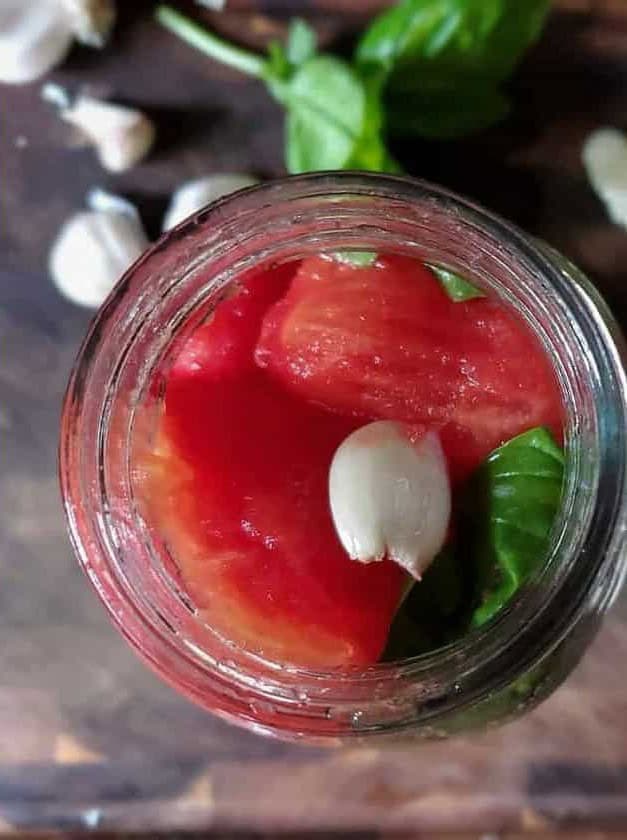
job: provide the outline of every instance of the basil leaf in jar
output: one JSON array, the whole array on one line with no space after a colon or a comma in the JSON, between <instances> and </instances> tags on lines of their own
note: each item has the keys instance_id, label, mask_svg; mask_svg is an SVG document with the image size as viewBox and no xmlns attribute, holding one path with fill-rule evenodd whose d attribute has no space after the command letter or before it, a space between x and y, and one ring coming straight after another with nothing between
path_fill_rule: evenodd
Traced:
<instances>
[{"instance_id":1,"label":"basil leaf in jar","mask_svg":"<svg viewBox=\"0 0 627 840\"><path fill-rule=\"evenodd\" d=\"M390 629L383 659L387 661L415 656L441 647L461 635L467 625L469 616L466 605L472 597L472 581L466 580L468 567L461 562L457 545L450 544L445 546L426 571L420 583L414 583L399 608Z\"/></svg>"},{"instance_id":2,"label":"basil leaf in jar","mask_svg":"<svg viewBox=\"0 0 627 840\"><path fill-rule=\"evenodd\" d=\"M494 451L471 479L467 496L472 502L468 511L474 534L472 540L473 552L477 560L477 587L480 603L473 613L472 624L477 627L489 621L544 561L549 548L551 532L561 501L564 472L564 454L546 428L535 428L512 439Z\"/></svg>"},{"instance_id":3,"label":"basil leaf in jar","mask_svg":"<svg viewBox=\"0 0 627 840\"><path fill-rule=\"evenodd\" d=\"M483 292L472 284L455 273L446 269L431 264L427 264L428 268L435 274L448 296L455 302L462 302L478 298L484 297Z\"/></svg>"},{"instance_id":4,"label":"basil leaf in jar","mask_svg":"<svg viewBox=\"0 0 627 840\"><path fill-rule=\"evenodd\" d=\"M473 627L479 627L494 617L546 558L552 528L560 505L564 470L564 454L547 429L538 427L515 437L492 452L471 478L465 491L463 509L457 523L455 541L446 545L424 575L422 581L414 585L403 602L391 626L384 658L388 660L418 655L433 650L461 637Z\"/></svg>"},{"instance_id":5,"label":"basil leaf in jar","mask_svg":"<svg viewBox=\"0 0 627 840\"><path fill-rule=\"evenodd\" d=\"M357 268L363 268L372 266L376 262L378 255L376 252L366 251L339 251L332 254L333 258L338 261L347 264L352 265Z\"/></svg>"}]
</instances>

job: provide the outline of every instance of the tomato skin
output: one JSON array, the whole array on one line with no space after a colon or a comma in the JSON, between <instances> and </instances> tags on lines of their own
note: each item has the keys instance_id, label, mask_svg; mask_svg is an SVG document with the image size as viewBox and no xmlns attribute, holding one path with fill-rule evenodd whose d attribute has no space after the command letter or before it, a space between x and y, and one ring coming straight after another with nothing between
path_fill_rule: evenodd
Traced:
<instances>
[{"instance_id":1,"label":"tomato skin","mask_svg":"<svg viewBox=\"0 0 627 840\"><path fill-rule=\"evenodd\" d=\"M460 303L450 300L431 271L411 258L384 255L372 267L356 268L320 256L303 262L288 291L266 314L256 352L257 363L293 392L330 410L371 419L396 419L439 430L454 479L462 480L496 447L517 434L537 425L546 425L559 437L562 423L561 398L554 374L542 347L522 319L497 300L483 297Z\"/></svg>"}]
</instances>

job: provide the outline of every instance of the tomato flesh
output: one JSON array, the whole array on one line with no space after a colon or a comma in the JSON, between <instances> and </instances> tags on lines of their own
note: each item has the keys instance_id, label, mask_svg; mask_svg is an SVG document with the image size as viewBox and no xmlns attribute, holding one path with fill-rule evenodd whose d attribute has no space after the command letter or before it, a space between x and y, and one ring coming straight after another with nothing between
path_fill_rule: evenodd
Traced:
<instances>
[{"instance_id":1,"label":"tomato flesh","mask_svg":"<svg viewBox=\"0 0 627 840\"><path fill-rule=\"evenodd\" d=\"M220 306L214 320L199 328L181 350L166 379L165 407L158 434L160 444L145 465L142 492L152 519L161 522L187 590L211 627L243 647L276 660L315 667L366 665L379 658L401 593L403 573L390 561L364 566L349 560L335 533L328 505L328 471L334 450L361 422L326 411L290 393L256 366L252 351L268 301L268 286L280 292L281 279L269 274Z\"/></svg>"},{"instance_id":2,"label":"tomato flesh","mask_svg":"<svg viewBox=\"0 0 627 840\"><path fill-rule=\"evenodd\" d=\"M450 300L431 271L411 258L385 255L370 267L357 269L322 256L303 262L286 295L267 312L256 352L257 363L292 392L334 411L372 419L396 419L439 430L452 474L458 480L466 477L492 450L510 438L534 426L546 425L558 436L561 428L561 399L552 369L538 340L520 318L496 299L480 298L461 303Z\"/></svg>"}]
</instances>

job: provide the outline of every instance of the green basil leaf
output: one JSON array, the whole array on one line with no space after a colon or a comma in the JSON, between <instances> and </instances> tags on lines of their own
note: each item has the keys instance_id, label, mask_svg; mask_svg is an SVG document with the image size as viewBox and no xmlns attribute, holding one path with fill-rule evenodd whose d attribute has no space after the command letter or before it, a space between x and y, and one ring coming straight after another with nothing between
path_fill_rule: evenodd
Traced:
<instances>
[{"instance_id":1,"label":"green basil leaf","mask_svg":"<svg viewBox=\"0 0 627 840\"><path fill-rule=\"evenodd\" d=\"M499 81L503 81L509 77L528 48L540 37L551 7L551 0L527 0L523 3L518 0L502 0L496 4L498 8L498 19L495 25L490 28L485 38L483 48L479 48L475 64L482 66L482 74Z\"/></svg>"},{"instance_id":2,"label":"green basil leaf","mask_svg":"<svg viewBox=\"0 0 627 840\"><path fill-rule=\"evenodd\" d=\"M402 169L390 154L383 139L384 119L384 113L382 101L383 76L378 70L361 76L365 94L365 108L364 121L362 133L354 148L351 158L347 163L346 168L380 172L401 173Z\"/></svg>"},{"instance_id":3,"label":"green basil leaf","mask_svg":"<svg viewBox=\"0 0 627 840\"><path fill-rule=\"evenodd\" d=\"M564 454L547 429L537 428L515 437L493 452L471 481L468 491L470 522L475 534L470 542L478 561L477 582L480 604L474 612L472 623L479 627L493 617L546 558L551 532L561 501L564 472Z\"/></svg>"},{"instance_id":4,"label":"green basil leaf","mask_svg":"<svg viewBox=\"0 0 627 840\"><path fill-rule=\"evenodd\" d=\"M363 134L366 114L366 94L362 81L348 64L332 56L319 55L302 65L286 85L272 87L273 94L287 107L286 144L286 164L290 173L346 168Z\"/></svg>"},{"instance_id":5,"label":"green basil leaf","mask_svg":"<svg viewBox=\"0 0 627 840\"><path fill-rule=\"evenodd\" d=\"M287 59L292 66L296 67L304 63L315 56L317 45L317 40L315 32L305 21L299 18L291 19L288 34L286 52Z\"/></svg>"},{"instance_id":6,"label":"green basil leaf","mask_svg":"<svg viewBox=\"0 0 627 840\"><path fill-rule=\"evenodd\" d=\"M268 60L264 72L264 77L271 79L288 79L292 71L292 66L289 60L284 46L278 41L271 41L268 46Z\"/></svg>"},{"instance_id":7,"label":"green basil leaf","mask_svg":"<svg viewBox=\"0 0 627 840\"><path fill-rule=\"evenodd\" d=\"M507 114L509 106L498 87L511 73L525 51L539 35L550 6L550 0L405 0L377 18L361 39L356 52L356 60L363 73L377 68L386 78L385 102L390 111L389 126L392 133L417 134L428 137L450 138L479 131L500 120Z\"/></svg>"},{"instance_id":8,"label":"green basil leaf","mask_svg":"<svg viewBox=\"0 0 627 840\"><path fill-rule=\"evenodd\" d=\"M511 107L507 98L496 88L482 88L474 86L465 90L463 85L459 84L433 92L422 91L410 92L391 91L386 102L388 130L392 136L417 136L436 139L450 140L478 133L500 122L509 114ZM412 102L412 108L408 110L407 101Z\"/></svg>"},{"instance_id":9,"label":"green basil leaf","mask_svg":"<svg viewBox=\"0 0 627 840\"><path fill-rule=\"evenodd\" d=\"M454 302L462 302L486 296L483 292L455 273L443 268L430 264L426 264L436 276L447 294Z\"/></svg>"},{"instance_id":10,"label":"green basil leaf","mask_svg":"<svg viewBox=\"0 0 627 840\"><path fill-rule=\"evenodd\" d=\"M323 170L354 169L395 172L402 170L389 153L383 140L383 112L381 100L383 76L378 69L363 76L347 63L336 57L316 54L316 39L314 31L304 21L297 19L291 22L286 47L275 41L269 45L267 59L236 46L206 30L168 6L160 6L157 11L158 20L177 35L212 58L263 80L269 91L287 110L285 151L287 170L292 173Z\"/></svg>"},{"instance_id":11,"label":"green basil leaf","mask_svg":"<svg viewBox=\"0 0 627 840\"><path fill-rule=\"evenodd\" d=\"M362 79L348 64L332 56L320 55L304 63L286 83L280 80L267 79L268 86L274 95L287 108L286 135L286 163L289 172L294 173L319 170L356 169L374 171L401 172L400 167L388 152L382 138L383 116L380 98L381 82L375 73Z\"/></svg>"},{"instance_id":12,"label":"green basil leaf","mask_svg":"<svg viewBox=\"0 0 627 840\"><path fill-rule=\"evenodd\" d=\"M372 266L376 261L378 255L376 252L366 251L341 251L333 253L333 258L337 261L355 266L360 268Z\"/></svg>"},{"instance_id":13,"label":"green basil leaf","mask_svg":"<svg viewBox=\"0 0 627 840\"><path fill-rule=\"evenodd\" d=\"M389 75L403 57L414 53L425 55L429 50L428 46L434 33L451 26L450 21L456 21L448 2L430 2L426 0L415 2L405 0L379 15L361 37L355 55L358 66L379 66Z\"/></svg>"},{"instance_id":14,"label":"green basil leaf","mask_svg":"<svg viewBox=\"0 0 627 840\"><path fill-rule=\"evenodd\" d=\"M444 547L424 574L422 580L413 586L407 598L410 611L428 621L432 628L432 634L436 633L436 628L451 622L464 606L464 594L465 588L464 571L459 562L459 552L456 545L449 544ZM447 637L453 628L449 627L441 634Z\"/></svg>"},{"instance_id":15,"label":"green basil leaf","mask_svg":"<svg viewBox=\"0 0 627 840\"><path fill-rule=\"evenodd\" d=\"M421 581L413 585L404 599L391 625L383 659L390 660L413 656L433 650L446 644L458 636L467 628L469 617L468 604L472 603L474 583L469 573L470 567L456 545L450 544L445 546L425 572Z\"/></svg>"},{"instance_id":16,"label":"green basil leaf","mask_svg":"<svg viewBox=\"0 0 627 840\"><path fill-rule=\"evenodd\" d=\"M468 73L485 80L502 81L509 75L526 49L539 35L550 7L550 0L417 0L405 0L376 18L359 42L356 57L360 65L379 65L389 74L399 73L406 77L419 70L431 72L436 66L450 77L468 78Z\"/></svg>"},{"instance_id":17,"label":"green basil leaf","mask_svg":"<svg viewBox=\"0 0 627 840\"><path fill-rule=\"evenodd\" d=\"M400 660L423 654L440 646L437 638L432 637L429 633L429 628L419 620L405 602L396 613L389 629L385 648L380 660L387 662ZM414 586L407 598L411 597L418 586Z\"/></svg>"}]
</instances>

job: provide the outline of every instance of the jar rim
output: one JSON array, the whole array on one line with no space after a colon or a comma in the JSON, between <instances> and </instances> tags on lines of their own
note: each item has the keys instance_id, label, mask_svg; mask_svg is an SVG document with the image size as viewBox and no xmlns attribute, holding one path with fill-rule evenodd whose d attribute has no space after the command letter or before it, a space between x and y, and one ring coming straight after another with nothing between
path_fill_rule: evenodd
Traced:
<instances>
[{"instance_id":1,"label":"jar rim","mask_svg":"<svg viewBox=\"0 0 627 840\"><path fill-rule=\"evenodd\" d=\"M599 585L598 610L604 611L617 591L625 568L617 569L617 558L624 554L627 465L625 438L627 387L621 357L621 337L607 309L589 282L560 256L504 220L452 192L416 179L368 173L333 172L294 176L245 189L217 201L164 235L128 270L98 314L82 346L68 386L63 408L60 464L62 491L71 538L79 559L120 630L164 677L182 686L167 673L174 657L184 657L192 671L216 678L216 665L191 646L184 650L166 630L149 620L117 576L120 572L120 549L105 510L87 509L83 496L84 485L102 480L102 462L86 456L79 442L88 424L97 428L90 438L102 455L113 404L109 388L114 371L122 369L127 348L118 342L117 355L110 362L95 406L94 371L105 341L111 351L111 325L121 314L138 318L154 301L154 275L162 280L161 301L171 292L161 261L175 247L188 254L194 243L201 248L185 269L188 276L197 270L209 248L218 249L247 219L262 227L270 207L275 217L282 206L289 216L293 204L304 201L327 202L336 210L346 198L385 201L388 213L407 213L408 206L422 208L423 220L435 209L503 247L515 261L530 267L530 273L544 289L562 300L594 365L594 373L606 390L606 403L596 406L600 454L594 496L588 496L582 518L587 531L577 535L578 555L559 579L559 586L526 588L491 621L444 648L401 662L379 663L364 670L320 671L292 666L280 668L262 659L267 675L256 683L261 696L275 696L285 676L319 683L330 677L361 686L389 677L428 682L436 688L446 682L464 682L463 703L509 683L545 655L548 636L556 646L581 615L584 593ZM251 234L248 252L235 264L220 251L216 276L222 284L260 257ZM358 213L359 224L351 234L350 221L343 232L347 241L365 241L372 232ZM564 602L559 624L546 607L557 595ZM571 483L563 510L572 512L573 498L581 489ZM334 234L325 229L314 236L318 251ZM557 540L544 568L549 568L563 545ZM305 213L299 204L300 217L292 225L296 235ZM125 333L130 342L137 333L130 325ZM463 701L453 694L447 699L450 706ZM250 656L257 666L261 658L243 652L243 662ZM190 299L187 315L199 301ZM213 709L232 719L228 710ZM457 662L458 672L451 671L451 662ZM166 668L160 657L171 663Z\"/></svg>"}]
</instances>

